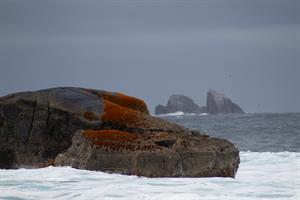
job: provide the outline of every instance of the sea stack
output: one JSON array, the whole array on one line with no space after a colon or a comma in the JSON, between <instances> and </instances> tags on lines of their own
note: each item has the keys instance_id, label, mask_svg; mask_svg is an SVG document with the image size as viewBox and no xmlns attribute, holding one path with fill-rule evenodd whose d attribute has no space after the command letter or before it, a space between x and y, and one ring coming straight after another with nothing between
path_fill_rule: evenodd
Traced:
<instances>
[{"instance_id":1,"label":"sea stack","mask_svg":"<svg viewBox=\"0 0 300 200\"><path fill-rule=\"evenodd\" d=\"M210 89L207 93L207 102L206 106L201 107L194 102L191 98L183 95L171 95L166 106L159 105L155 107L155 115L165 114L178 112L198 114L205 113L214 114L218 114L220 113L225 114L229 114L234 113L243 114L244 112L238 105L234 103L228 98L223 94L215 91Z\"/></svg>"},{"instance_id":2,"label":"sea stack","mask_svg":"<svg viewBox=\"0 0 300 200\"><path fill-rule=\"evenodd\" d=\"M199 114L205 112L205 108L198 106L192 99L187 96L181 95L171 95L169 99L166 106L158 105L155 109L155 113L156 115L160 114L164 114L177 112L180 111L186 113L194 113Z\"/></svg>"},{"instance_id":3,"label":"sea stack","mask_svg":"<svg viewBox=\"0 0 300 200\"><path fill-rule=\"evenodd\" d=\"M207 93L207 104L206 109L208 113L213 114L223 113L224 114L234 113L243 114L244 112L238 105L232 102L229 98L225 97L225 95L214 90L209 90Z\"/></svg>"},{"instance_id":4,"label":"sea stack","mask_svg":"<svg viewBox=\"0 0 300 200\"><path fill-rule=\"evenodd\" d=\"M30 168L44 167L49 165L60 166L71 166L78 169L97 170L104 172L153 177L234 177L237 171L239 163L239 150L231 143L225 139L212 138L197 131L191 130L165 120L151 116L144 101L124 94L100 90L68 87L61 87L29 92L14 93L0 98L0 168L8 169L25 167Z\"/></svg>"}]
</instances>

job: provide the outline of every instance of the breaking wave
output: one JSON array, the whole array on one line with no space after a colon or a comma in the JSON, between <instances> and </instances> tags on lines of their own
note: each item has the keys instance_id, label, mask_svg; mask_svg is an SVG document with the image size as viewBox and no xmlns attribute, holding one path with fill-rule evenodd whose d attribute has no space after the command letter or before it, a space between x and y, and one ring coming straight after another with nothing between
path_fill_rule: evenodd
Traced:
<instances>
[{"instance_id":1,"label":"breaking wave","mask_svg":"<svg viewBox=\"0 0 300 200\"><path fill-rule=\"evenodd\" d=\"M46 199L76 199L127 200L155 200L159 199L170 200L197 200L201 199L210 200L216 199L227 200L264 200L269 199L292 200L296 200L300 198L299 190L300 186L300 153L296 152L244 152L240 152L241 160L239 169L235 179L229 178L148 178L105 173L92 171L74 169L67 167L51 167L36 169L0 170L0 199L31 199L35 200Z\"/></svg>"},{"instance_id":2,"label":"breaking wave","mask_svg":"<svg viewBox=\"0 0 300 200\"><path fill-rule=\"evenodd\" d=\"M208 113L203 113L199 114L193 113L185 113L181 111L176 111L178 112L163 114L157 115L155 115L160 117L175 116L192 116L196 115L201 116L208 115Z\"/></svg>"}]
</instances>

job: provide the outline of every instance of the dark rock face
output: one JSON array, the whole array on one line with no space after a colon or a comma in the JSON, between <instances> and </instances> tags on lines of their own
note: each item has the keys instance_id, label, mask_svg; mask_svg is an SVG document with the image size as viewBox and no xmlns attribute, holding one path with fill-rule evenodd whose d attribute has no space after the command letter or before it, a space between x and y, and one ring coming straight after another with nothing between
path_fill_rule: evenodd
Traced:
<instances>
[{"instance_id":1,"label":"dark rock face","mask_svg":"<svg viewBox=\"0 0 300 200\"><path fill-rule=\"evenodd\" d=\"M103 104L102 100L91 94L87 93L80 89L70 88L54 88L56 89L45 90L34 92L27 92L9 95L0 99L0 111L3 125L0 128L0 154L4 152L11 152L9 157L13 160L7 167L5 163L0 163L3 168L13 168L32 166L38 167L40 165L42 166L55 158L57 154L63 151L71 145L71 140L74 133L79 129L96 128L101 123L92 123L82 117L85 112L91 112L98 116L103 111Z\"/></svg>"},{"instance_id":2,"label":"dark rock face","mask_svg":"<svg viewBox=\"0 0 300 200\"><path fill-rule=\"evenodd\" d=\"M195 113L197 114L205 112L205 108L201 107L200 107L190 98L186 96L182 95L172 95L169 99L167 105L167 106L158 105L155 109L155 113L156 115L161 114L173 113L176 112L181 111L185 113Z\"/></svg>"},{"instance_id":3,"label":"dark rock face","mask_svg":"<svg viewBox=\"0 0 300 200\"><path fill-rule=\"evenodd\" d=\"M207 112L211 114L224 113L224 114L233 113L239 113L241 114L245 112L238 106L238 105L234 103L223 94L217 92L213 90L209 90L207 94Z\"/></svg>"},{"instance_id":4,"label":"dark rock face","mask_svg":"<svg viewBox=\"0 0 300 200\"><path fill-rule=\"evenodd\" d=\"M234 177L239 165L239 151L228 141L209 137L198 132L190 130L175 124L150 116L146 104L141 100L118 93L90 89L76 88L55 88L31 92L17 93L0 98L0 168L39 167L50 165L65 165L77 168L151 177L176 177L180 176L193 177L209 177L213 176Z\"/></svg>"}]
</instances>

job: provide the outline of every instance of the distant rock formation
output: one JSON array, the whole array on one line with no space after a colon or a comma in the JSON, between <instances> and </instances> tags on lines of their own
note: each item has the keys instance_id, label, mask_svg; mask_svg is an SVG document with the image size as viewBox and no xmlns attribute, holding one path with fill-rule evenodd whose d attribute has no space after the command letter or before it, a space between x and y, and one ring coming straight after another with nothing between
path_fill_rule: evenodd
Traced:
<instances>
[{"instance_id":1,"label":"distant rock formation","mask_svg":"<svg viewBox=\"0 0 300 200\"><path fill-rule=\"evenodd\" d=\"M222 114L237 113L241 114L245 112L236 104L232 102L229 98L225 97L225 95L221 93L217 92L213 90L209 90L207 93L207 107L206 105L207 111L208 113L213 114L224 113Z\"/></svg>"},{"instance_id":2,"label":"distant rock formation","mask_svg":"<svg viewBox=\"0 0 300 200\"><path fill-rule=\"evenodd\" d=\"M173 113L181 111L181 112L186 113L192 113L199 114L203 113L216 114L221 113L225 114L234 113L239 113L241 114L245 112L238 106L238 105L234 103L228 98L223 94L215 91L210 89L207 93L207 102L206 107L201 107L195 103L192 99L186 96L182 95L173 95L170 97L166 106L158 105L155 109L155 115Z\"/></svg>"},{"instance_id":3,"label":"distant rock formation","mask_svg":"<svg viewBox=\"0 0 300 200\"><path fill-rule=\"evenodd\" d=\"M67 87L63 88L53 88L39 91L16 93L0 98L0 168L43 167L50 165L61 166L71 166L75 168L91 170L98 170L111 173L117 173L150 177L210 177L214 176L225 177L234 177L239 166L239 150L231 143L225 139L212 138L197 131L191 130L165 120L150 116L145 101L119 93L91 89Z\"/></svg>"},{"instance_id":4,"label":"distant rock formation","mask_svg":"<svg viewBox=\"0 0 300 200\"><path fill-rule=\"evenodd\" d=\"M186 96L182 95L172 95L169 99L167 105L167 106L158 105L155 109L155 114L163 114L172 113L180 111L186 113L194 113L198 114L203 113L205 112L205 108L199 106L190 98Z\"/></svg>"}]
</instances>

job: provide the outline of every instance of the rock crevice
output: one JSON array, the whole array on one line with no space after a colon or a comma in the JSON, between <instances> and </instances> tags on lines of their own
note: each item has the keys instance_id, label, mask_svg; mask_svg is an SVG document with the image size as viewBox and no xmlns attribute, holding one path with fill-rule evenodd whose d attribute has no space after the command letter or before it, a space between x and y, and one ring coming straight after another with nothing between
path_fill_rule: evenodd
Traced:
<instances>
[{"instance_id":1,"label":"rock crevice","mask_svg":"<svg viewBox=\"0 0 300 200\"><path fill-rule=\"evenodd\" d=\"M29 128L27 133L27 137L25 141L26 142L28 142L30 138L34 123L36 110L37 108L37 101L35 100L33 104L32 115L30 122Z\"/></svg>"}]
</instances>

